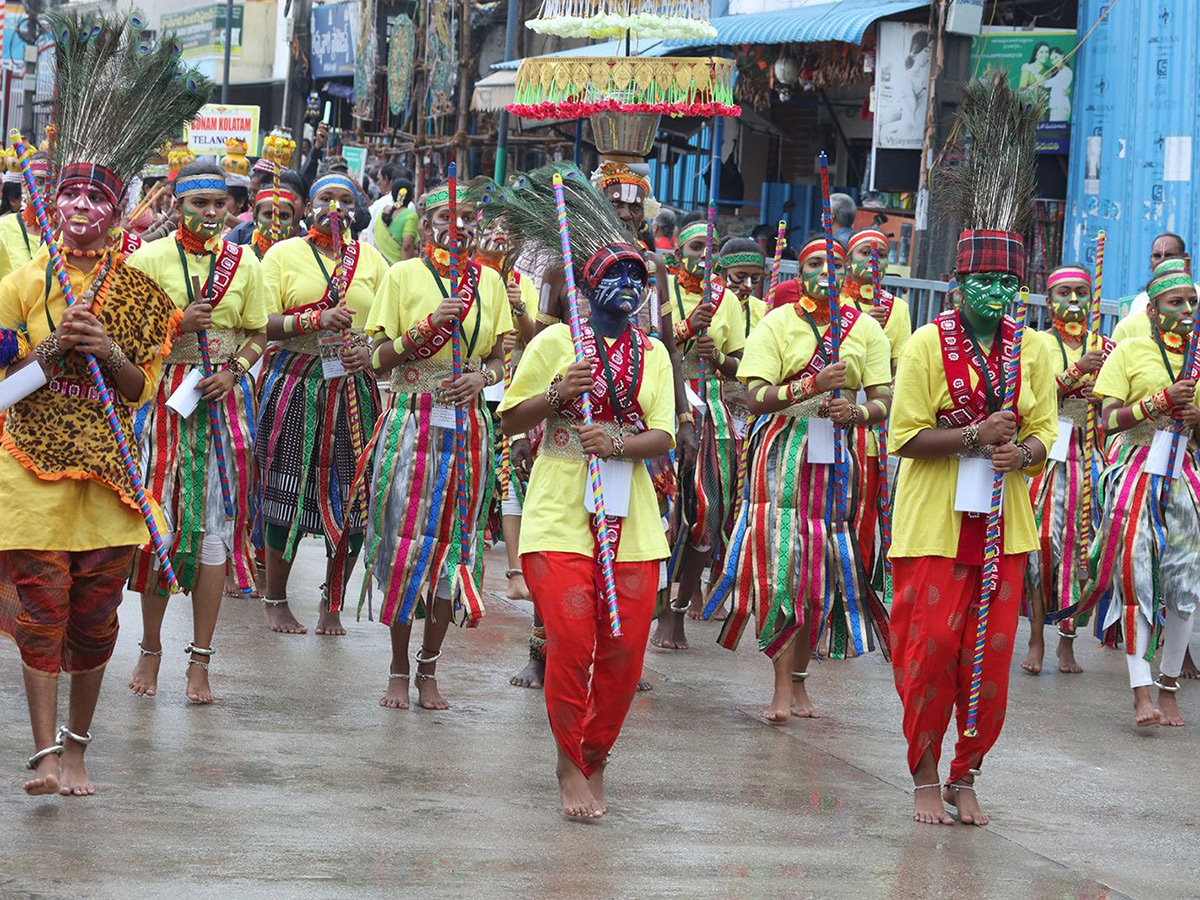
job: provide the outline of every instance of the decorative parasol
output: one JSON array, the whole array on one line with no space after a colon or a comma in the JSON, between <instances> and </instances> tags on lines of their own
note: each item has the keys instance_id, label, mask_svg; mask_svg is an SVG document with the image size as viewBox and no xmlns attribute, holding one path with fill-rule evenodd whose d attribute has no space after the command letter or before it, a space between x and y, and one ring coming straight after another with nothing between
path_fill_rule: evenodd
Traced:
<instances>
[{"instance_id":1,"label":"decorative parasol","mask_svg":"<svg viewBox=\"0 0 1200 900\"><path fill-rule=\"evenodd\" d=\"M574 38L603 38L622 37L626 35L681 39L703 39L715 37L718 31L708 22L709 0L650 0L644 3L633 0L543 0L538 16L526 22L527 27L538 33Z\"/></svg>"}]
</instances>

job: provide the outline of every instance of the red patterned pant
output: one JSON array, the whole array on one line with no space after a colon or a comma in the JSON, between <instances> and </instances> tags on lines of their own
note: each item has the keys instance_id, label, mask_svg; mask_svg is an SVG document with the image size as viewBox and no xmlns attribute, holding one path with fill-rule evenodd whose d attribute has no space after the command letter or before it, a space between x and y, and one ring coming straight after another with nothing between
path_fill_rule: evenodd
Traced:
<instances>
[{"instance_id":1,"label":"red patterned pant","mask_svg":"<svg viewBox=\"0 0 1200 900\"><path fill-rule=\"evenodd\" d=\"M130 571L135 549L131 546L82 551L44 551L22 550L0 551L0 632L11 637L19 647L24 664L31 669L56 676L61 672L81 674L104 666L112 655L118 632L117 609L123 597L123 588Z\"/></svg>"},{"instance_id":2,"label":"red patterned pant","mask_svg":"<svg viewBox=\"0 0 1200 900\"><path fill-rule=\"evenodd\" d=\"M894 678L903 706L903 731L907 740L909 769L913 772L927 749L932 750L935 761L939 760L945 730L956 712L959 736L948 778L955 782L980 764L999 736L1005 718L1009 677L1027 554L1003 555L999 583L990 604L977 723L977 737L961 737L966 725L969 691L976 640L982 567L962 565L946 557L893 558L894 601L890 621Z\"/></svg>"},{"instance_id":3,"label":"red patterned pant","mask_svg":"<svg viewBox=\"0 0 1200 900\"><path fill-rule=\"evenodd\" d=\"M588 777L603 764L620 731L638 686L654 608L660 566L658 561L617 563L614 571L623 636L612 638L603 596L597 597L594 558L572 553L536 552L522 555L522 568L538 614L546 629L545 699L552 732L563 751Z\"/></svg>"}]
</instances>

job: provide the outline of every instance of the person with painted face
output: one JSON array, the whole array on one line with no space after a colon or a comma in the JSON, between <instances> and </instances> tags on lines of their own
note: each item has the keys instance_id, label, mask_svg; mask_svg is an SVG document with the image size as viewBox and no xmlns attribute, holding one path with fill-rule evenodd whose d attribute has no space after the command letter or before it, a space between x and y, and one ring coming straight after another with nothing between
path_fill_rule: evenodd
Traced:
<instances>
[{"instance_id":1,"label":"person with painted face","mask_svg":"<svg viewBox=\"0 0 1200 900\"><path fill-rule=\"evenodd\" d=\"M367 444L381 409L378 388L370 366L370 351L364 328L374 298L388 271L379 251L350 238L349 220L355 208L357 188L348 176L332 172L318 179L309 190L306 236L282 240L267 251L262 266L271 344L259 382L260 410L256 431L255 452L261 476L267 583L263 601L269 627L278 633L299 634L307 632L290 610L287 589L300 535L315 534L325 538L327 561L316 634L345 635L339 612L331 609L330 590L343 590L363 542L365 502L350 503L357 449ZM353 424L349 411L353 390L359 419ZM348 552L344 559L334 558L343 538Z\"/></svg>"},{"instance_id":2,"label":"person with painted face","mask_svg":"<svg viewBox=\"0 0 1200 900\"><path fill-rule=\"evenodd\" d=\"M898 358L911 335L911 316L907 302L880 288L880 296L875 298L872 265L872 250L878 255L880 279L886 274L890 243L885 233L874 229L866 229L853 234L847 245L847 267L840 298L841 304L851 304L860 311L868 314L882 327L889 343L891 367L894 374ZM856 455L863 463L860 469L859 491L861 500L858 533L860 550L868 572L875 573L881 561L877 550L880 501L879 443L875 428L859 424L854 433Z\"/></svg>"},{"instance_id":3,"label":"person with painted face","mask_svg":"<svg viewBox=\"0 0 1200 900\"><path fill-rule=\"evenodd\" d=\"M125 17L89 17L85 25L74 15L56 16L49 26L58 60L69 56L80 63L59 68L57 88L75 97L86 87L100 108L138 110L121 123L121 147L114 147L111 122L87 109L56 103L54 111L58 134L53 150L58 180L45 199L59 226L58 249L76 301L68 308L47 247L35 249L33 259L0 281L0 327L22 335L21 351L0 372L5 381L39 368L48 380L7 410L0 450L0 493L6 505L0 532L0 633L12 637L20 650L35 746L26 793L83 796L96 792L83 764L104 672L117 641L119 606L136 548L150 541L149 531L85 355L93 356L111 396L115 417L137 465L132 412L155 397L175 305L151 278L128 264L107 239L120 220L126 188L152 151L199 111L212 85L197 74L180 77L168 33L162 51L139 52L140 34ZM55 731L60 673L71 675L68 721ZM132 85L152 85L160 101L150 110L139 104ZM119 70L129 83L105 80Z\"/></svg>"},{"instance_id":4,"label":"person with painted face","mask_svg":"<svg viewBox=\"0 0 1200 900\"><path fill-rule=\"evenodd\" d=\"M1107 338L1086 332L1087 309L1093 292L1091 274L1081 266L1059 266L1047 279L1047 303L1052 315L1051 330L1037 334L1044 344L1047 368L1055 379L1058 410L1059 440L1044 469L1029 482L1040 547L1028 560L1025 597L1031 628L1028 653L1020 667L1034 676L1041 673L1045 647L1043 633L1045 623L1059 623L1059 642L1056 652L1059 672L1070 674L1083 672L1074 655L1075 628L1072 614L1080 600L1080 590L1087 577L1086 557L1091 531L1083 531L1081 501L1086 480L1107 467L1100 428L1094 437L1087 434L1086 426L1088 405L1094 402L1092 391L1097 371L1115 344ZM1093 529L1098 525L1102 496L1093 496Z\"/></svg>"},{"instance_id":5,"label":"person with painted face","mask_svg":"<svg viewBox=\"0 0 1200 900\"><path fill-rule=\"evenodd\" d=\"M220 239L226 206L225 175L215 164L196 162L182 168L173 186L181 223L175 236L148 243L129 257L128 264L149 276L167 293L178 311L158 393L136 418L146 489L163 507L172 547L172 562L181 590L192 595L193 639L188 646L187 697L196 704L213 702L209 673L226 563L230 560L240 590L248 592L253 587L252 505L255 477L252 440L254 380L249 372L265 351L267 316L258 261L241 247ZM139 659L128 686L136 695L155 696L162 655L161 628L170 595L152 547L146 547L136 556L129 588L141 594L143 629ZM213 371L197 385L204 399L193 414L183 419L166 403L201 364L200 337L206 337ZM220 442L234 515L227 517L216 444ZM211 431L214 412L220 425L219 434Z\"/></svg>"},{"instance_id":6,"label":"person with painted face","mask_svg":"<svg viewBox=\"0 0 1200 900\"><path fill-rule=\"evenodd\" d=\"M1121 301L1121 308L1128 307L1128 311L1115 326L1112 333L1113 340L1118 343L1129 337L1144 337L1152 335L1152 329L1149 319L1149 300L1147 291L1142 291L1138 295ZM1191 260L1182 237L1171 233L1165 233L1157 236L1152 244L1150 267L1152 272L1163 262L1169 259L1178 259L1183 261L1187 270L1191 272Z\"/></svg>"},{"instance_id":7,"label":"person with painted face","mask_svg":"<svg viewBox=\"0 0 1200 900\"><path fill-rule=\"evenodd\" d=\"M295 172L288 168L280 172L277 190L268 177L255 196L252 220L241 224L227 233L224 239L238 244L249 245L257 259L261 261L269 249L276 243L294 237L303 235L304 231L301 219L305 211L303 183Z\"/></svg>"},{"instance_id":8,"label":"person with painted face","mask_svg":"<svg viewBox=\"0 0 1200 900\"><path fill-rule=\"evenodd\" d=\"M888 344L877 322L851 306L838 304L841 342L838 362L831 362L831 312L825 238L812 238L800 251L800 279L782 282L776 289L776 304L749 336L737 378L746 384L748 409L755 418L749 436L749 464L734 539L709 606L731 595L734 605L718 642L734 650L752 613L755 618L759 649L771 659L774 671L774 694L762 717L771 724L782 725L793 716L817 717L807 692L808 665L818 641L828 629L831 656L846 657L874 650L886 628L886 613L871 590L853 537L858 461L846 432L860 421L879 421L888 414ZM821 440L831 448L834 428L843 429L846 495L843 521L834 498L834 468L818 453ZM835 243L835 272L844 273L844 251ZM865 390L866 405L856 404L855 391Z\"/></svg>"},{"instance_id":9,"label":"person with painted face","mask_svg":"<svg viewBox=\"0 0 1200 900\"><path fill-rule=\"evenodd\" d=\"M1099 623L1105 630L1119 623L1125 642L1137 726L1185 725L1177 700L1181 669L1200 595L1200 555L1195 538L1200 532L1200 464L1196 449L1200 416L1197 359L1187 366L1189 341L1193 343L1198 294L1189 272L1175 259L1160 263L1148 287L1151 336L1129 338L1117 344L1102 366L1095 385L1106 433L1119 435L1105 477L1105 504L1101 526L1091 551L1092 577L1084 591L1083 610L1098 605L1108 590L1114 595ZM1174 472L1168 466L1175 433L1181 434ZM1160 679L1153 681L1149 659L1158 654ZM1158 687L1157 705L1149 692L1152 684Z\"/></svg>"},{"instance_id":10,"label":"person with painted face","mask_svg":"<svg viewBox=\"0 0 1200 900\"><path fill-rule=\"evenodd\" d=\"M468 259L477 221L465 187L455 186L456 218L452 218L450 186L432 188L421 200L422 256L394 264L375 297L366 328L374 341L373 364L376 374L389 376L394 401L363 456L372 459L374 476L365 489L370 499L366 563L367 592L376 584L381 588L380 622L390 627L392 658L381 707L406 710L410 704L410 683L415 681L421 709L447 709L449 704L440 693L435 671L449 623L465 599L451 579L458 564L469 566L478 585L482 571L482 530L491 495L494 465L492 416L483 399L483 389L503 380L503 336L514 330L511 306L499 273ZM456 467L456 406L464 408L467 466L464 472ZM414 677L410 672L409 647L414 618L426 619ZM460 561L462 523L454 485L466 494L468 545L466 559ZM458 294L451 295L451 224L457 232ZM453 328L459 332L463 373L456 379L452 376Z\"/></svg>"},{"instance_id":11,"label":"person with painted face","mask_svg":"<svg viewBox=\"0 0 1200 900\"><path fill-rule=\"evenodd\" d=\"M690 416L681 416L681 423L691 417L699 441L695 466L679 469L680 494L673 511L674 544L670 566L670 579L679 584L678 595L663 605L651 643L663 649L688 649L683 620L688 612L700 613L700 576L712 559L721 557L736 484L736 434L732 417L719 391L720 380L734 378L746 340L743 305L714 272L713 304L705 299L703 259L707 242L707 222L695 222L680 231L678 247L679 267L672 270L666 286L674 318L673 335L682 356L682 373L689 390ZM708 377L701 382L701 359Z\"/></svg>"},{"instance_id":12,"label":"person with painted face","mask_svg":"<svg viewBox=\"0 0 1200 900\"><path fill-rule=\"evenodd\" d=\"M645 295L648 275L642 254L603 199L573 167L564 169L564 192L568 222L582 223L570 233L576 283L588 301L589 315L581 324L584 360L577 363L569 324L556 324L540 332L529 345L500 407L502 429L509 434L524 433L544 423L545 435L529 481L521 539L521 560L546 636L545 701L558 752L556 768L563 814L574 817L597 819L608 810L604 787L605 768L638 686L659 580L660 563L669 554L653 482L644 461L669 453L675 426L672 368L665 346L635 325L636 312ZM553 168L530 172L528 188L515 190L498 212L506 233L520 234L529 253L547 258L560 255L556 210L548 186ZM608 505L609 521L617 540L613 570L622 636L612 637L597 559L598 536L587 510L589 454L606 460L605 502L628 496L628 506ZM584 426L581 395L590 391L593 423Z\"/></svg>"},{"instance_id":13,"label":"person with painted face","mask_svg":"<svg viewBox=\"0 0 1200 900\"><path fill-rule=\"evenodd\" d=\"M17 268L29 262L42 246L42 240L33 203L29 199L27 190L23 190L24 203L19 216L6 216L0 219L0 280ZM46 152L37 152L30 161L30 168L39 191L44 198L51 175L51 160Z\"/></svg>"}]
</instances>

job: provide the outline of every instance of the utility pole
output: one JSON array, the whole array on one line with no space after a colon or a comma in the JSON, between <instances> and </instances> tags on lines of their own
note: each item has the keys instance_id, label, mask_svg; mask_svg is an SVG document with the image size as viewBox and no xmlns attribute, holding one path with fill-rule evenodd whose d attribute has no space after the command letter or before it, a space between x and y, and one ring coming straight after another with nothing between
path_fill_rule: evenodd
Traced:
<instances>
[{"instance_id":1,"label":"utility pole","mask_svg":"<svg viewBox=\"0 0 1200 900\"><path fill-rule=\"evenodd\" d=\"M293 52L289 60L288 75L289 109L284 109L284 121L290 125L292 137L296 144L296 151L293 155L293 167L298 171L302 170L304 159L301 149L304 136L304 119L307 106L308 90L300 87L301 78L308 84L307 73L303 71L303 61L311 58L311 0L291 0L293 20L293 46L299 49Z\"/></svg>"},{"instance_id":2,"label":"utility pole","mask_svg":"<svg viewBox=\"0 0 1200 900\"><path fill-rule=\"evenodd\" d=\"M221 104L227 104L229 100L231 57L232 27L234 5L233 0L226 0L225 9L224 50L224 72L221 95Z\"/></svg>"},{"instance_id":3,"label":"utility pole","mask_svg":"<svg viewBox=\"0 0 1200 900\"><path fill-rule=\"evenodd\" d=\"M509 121L508 109L501 109L497 122L497 143L494 179L498 184L504 185L507 172L507 152ZM514 58L520 0L508 0L505 43L505 61L510 60Z\"/></svg>"}]
</instances>

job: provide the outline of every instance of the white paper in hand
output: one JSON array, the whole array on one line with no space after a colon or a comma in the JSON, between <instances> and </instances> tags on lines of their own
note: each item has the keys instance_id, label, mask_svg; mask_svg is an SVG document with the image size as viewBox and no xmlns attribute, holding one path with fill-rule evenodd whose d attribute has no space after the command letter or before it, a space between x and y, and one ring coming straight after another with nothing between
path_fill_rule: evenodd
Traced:
<instances>
[{"instance_id":1,"label":"white paper in hand","mask_svg":"<svg viewBox=\"0 0 1200 900\"><path fill-rule=\"evenodd\" d=\"M1159 430L1155 432L1146 464L1146 472L1153 475L1166 476L1171 445L1174 435L1172 431ZM1180 476L1183 462L1187 447L1187 436L1180 436L1171 477L1176 478Z\"/></svg>"},{"instance_id":2,"label":"white paper in hand","mask_svg":"<svg viewBox=\"0 0 1200 900\"><path fill-rule=\"evenodd\" d=\"M1068 418L1058 418L1058 435L1048 454L1050 460L1062 462L1067 460L1074 429L1074 421Z\"/></svg>"},{"instance_id":3,"label":"white paper in hand","mask_svg":"<svg viewBox=\"0 0 1200 900\"><path fill-rule=\"evenodd\" d=\"M505 394L505 387L503 381L497 381L495 384L485 387L482 393L486 402L500 403L503 399Z\"/></svg>"},{"instance_id":4,"label":"white paper in hand","mask_svg":"<svg viewBox=\"0 0 1200 900\"><path fill-rule=\"evenodd\" d=\"M343 336L339 334L330 334L319 338L318 343L321 359L323 378L327 380L345 377L346 371L340 355L344 343Z\"/></svg>"},{"instance_id":5,"label":"white paper in hand","mask_svg":"<svg viewBox=\"0 0 1200 900\"><path fill-rule=\"evenodd\" d=\"M807 461L811 464L831 464L835 463L834 444L834 426L832 420L825 418L809 418L808 422L807 443Z\"/></svg>"},{"instance_id":6,"label":"white paper in hand","mask_svg":"<svg viewBox=\"0 0 1200 900\"><path fill-rule=\"evenodd\" d=\"M191 415L202 399L198 386L203 377L202 369L192 369L166 402L166 406L185 419Z\"/></svg>"},{"instance_id":7,"label":"white paper in hand","mask_svg":"<svg viewBox=\"0 0 1200 900\"><path fill-rule=\"evenodd\" d=\"M599 460L600 472L606 515L624 518L628 516L634 467L634 462L623 460ZM584 509L591 514L595 514L595 505L589 476L585 479L584 498Z\"/></svg>"},{"instance_id":8,"label":"white paper in hand","mask_svg":"<svg viewBox=\"0 0 1200 900\"><path fill-rule=\"evenodd\" d=\"M990 458L982 457L963 457L958 460L958 468L954 508L956 512L979 513L990 513L995 471Z\"/></svg>"},{"instance_id":9,"label":"white paper in hand","mask_svg":"<svg viewBox=\"0 0 1200 900\"><path fill-rule=\"evenodd\" d=\"M689 404L697 414L702 414L706 411L707 407L704 402L687 381L684 382L686 396Z\"/></svg>"},{"instance_id":10,"label":"white paper in hand","mask_svg":"<svg viewBox=\"0 0 1200 900\"><path fill-rule=\"evenodd\" d=\"M36 360L0 382L0 412L4 411L20 400L31 394L46 384L47 379L39 361Z\"/></svg>"}]
</instances>

